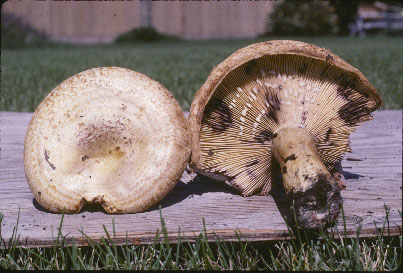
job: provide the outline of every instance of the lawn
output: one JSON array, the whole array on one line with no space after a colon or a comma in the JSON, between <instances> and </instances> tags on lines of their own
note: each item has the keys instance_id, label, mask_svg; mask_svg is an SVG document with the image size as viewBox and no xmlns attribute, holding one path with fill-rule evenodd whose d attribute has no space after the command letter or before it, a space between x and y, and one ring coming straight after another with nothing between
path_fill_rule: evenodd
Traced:
<instances>
[{"instance_id":1,"label":"lawn","mask_svg":"<svg viewBox=\"0 0 403 273\"><path fill-rule=\"evenodd\" d=\"M228 40L144 43L119 45L85 46L76 47L70 46L62 46L18 49L14 50L1 50L1 85L2 111L12 111L33 112L40 102L51 90L65 79L86 69L103 66L118 66L128 68L147 75L163 84L179 101L183 110L189 110L194 94L204 82L212 68L236 50L254 43L277 38L262 38L251 40ZM328 37L314 38L310 37L288 38L308 42L329 49L361 71L379 92L384 102L383 109L402 109L403 69L403 38L398 37L376 36L363 38L341 37Z\"/></svg>"}]
</instances>

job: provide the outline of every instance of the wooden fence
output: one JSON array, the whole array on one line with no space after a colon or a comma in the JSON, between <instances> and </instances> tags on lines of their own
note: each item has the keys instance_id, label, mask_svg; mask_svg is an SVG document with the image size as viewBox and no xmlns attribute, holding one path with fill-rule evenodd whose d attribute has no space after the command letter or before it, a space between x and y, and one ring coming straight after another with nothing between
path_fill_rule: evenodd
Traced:
<instances>
[{"instance_id":1,"label":"wooden fence","mask_svg":"<svg viewBox=\"0 0 403 273\"><path fill-rule=\"evenodd\" d=\"M119 35L134 28L150 24L160 32L188 39L233 38L243 38L254 37L264 33L268 15L272 10L277 1L214 1L210 2L202 1L159 1L155 2L143 1L85 1L81 2L25 1L10 0L3 5L2 12L12 14L21 18L22 22L41 32L54 40L80 43L111 42Z\"/></svg>"}]
</instances>

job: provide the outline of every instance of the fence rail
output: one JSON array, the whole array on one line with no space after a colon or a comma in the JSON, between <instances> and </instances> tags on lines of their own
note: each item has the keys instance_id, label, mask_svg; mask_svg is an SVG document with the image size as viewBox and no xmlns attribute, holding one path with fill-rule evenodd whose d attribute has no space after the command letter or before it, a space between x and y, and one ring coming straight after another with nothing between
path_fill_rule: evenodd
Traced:
<instances>
[{"instance_id":1,"label":"fence rail","mask_svg":"<svg viewBox=\"0 0 403 273\"><path fill-rule=\"evenodd\" d=\"M350 25L350 35L353 36L357 35L363 37L361 36L365 36L365 31L372 29L403 29L403 14L399 13L391 13L384 12L376 14L375 16L357 16L354 23Z\"/></svg>"}]
</instances>

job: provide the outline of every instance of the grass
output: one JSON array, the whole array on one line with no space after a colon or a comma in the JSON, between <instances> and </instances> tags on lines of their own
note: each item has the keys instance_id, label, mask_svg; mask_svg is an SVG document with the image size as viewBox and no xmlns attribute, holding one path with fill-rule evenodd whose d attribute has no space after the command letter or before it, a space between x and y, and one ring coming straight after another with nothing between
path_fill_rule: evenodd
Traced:
<instances>
[{"instance_id":1,"label":"grass","mask_svg":"<svg viewBox=\"0 0 403 273\"><path fill-rule=\"evenodd\" d=\"M145 43L97 46L52 46L32 48L11 49L2 49L1 60L1 111L33 112L41 101L51 90L68 77L90 68L104 66L116 66L125 67L147 75L160 82L174 94L184 110L189 110L194 94L204 82L212 68L236 50L253 43L267 40L280 39L277 37L248 40L228 40L173 42ZM403 71L403 37L376 36L363 38L345 37L326 37L316 38L310 37L286 38L302 40L329 49L357 68L363 73L379 92L384 102L383 109L402 109Z\"/></svg>"},{"instance_id":2,"label":"grass","mask_svg":"<svg viewBox=\"0 0 403 273\"><path fill-rule=\"evenodd\" d=\"M255 243L247 242L238 231L236 242L226 242L216 236L215 242L208 242L204 220L204 228L200 235L192 242L181 242L179 229L177 242L173 243L168 240L166 225L160 209L161 230L156 233L154 242L149 245L116 245L115 240L115 226L112 218L113 230L112 234L103 226L105 234L98 243L82 233L89 243L87 247L77 246L74 239L69 247L62 232L63 214L55 243L52 247L31 249L16 246L19 239L18 230L18 219L12 237L7 244L0 236L0 267L6 269L138 269L142 270L151 269L186 270L192 269L223 270L227 269L260 270L366 270L396 270L401 267L402 243L402 235L393 237L387 236L389 225L388 219L389 209L385 206L386 212L385 220L382 227L376 227L377 237L359 239L360 228L358 228L355 238L347 238L335 229L315 231L308 231L297 227L288 230L295 238L291 240L268 243ZM4 216L0 214L0 227Z\"/></svg>"}]
</instances>

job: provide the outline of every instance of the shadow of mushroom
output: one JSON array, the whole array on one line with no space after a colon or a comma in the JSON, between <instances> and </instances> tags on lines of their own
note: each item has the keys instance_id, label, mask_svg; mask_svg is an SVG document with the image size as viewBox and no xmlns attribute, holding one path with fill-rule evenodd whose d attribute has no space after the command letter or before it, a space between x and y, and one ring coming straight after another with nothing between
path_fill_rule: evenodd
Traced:
<instances>
[{"instance_id":1,"label":"shadow of mushroom","mask_svg":"<svg viewBox=\"0 0 403 273\"><path fill-rule=\"evenodd\" d=\"M288 223L292 223L293 218L291 217L292 215L290 209L289 201L288 201L285 190L283 185L281 175L274 184L273 182L273 187L270 192L270 194L273 198L280 213L284 220Z\"/></svg>"},{"instance_id":2,"label":"shadow of mushroom","mask_svg":"<svg viewBox=\"0 0 403 273\"><path fill-rule=\"evenodd\" d=\"M155 210L159 210L159 207L166 208L179 203L188 198L190 198L194 195L202 196L204 193L215 192L220 192L227 193L235 195L241 195L240 193L228 185L222 183L201 175L197 175L196 177L187 183L185 183L179 180L174 189L158 203L154 205L145 211L143 212L150 212ZM104 214L108 214L99 203L95 203L91 204L87 203L81 209L79 214L86 212L101 212ZM48 210L43 207L33 197L33 204L35 208L43 212L54 214L61 214L54 212Z\"/></svg>"},{"instance_id":3,"label":"shadow of mushroom","mask_svg":"<svg viewBox=\"0 0 403 273\"><path fill-rule=\"evenodd\" d=\"M217 192L221 192L236 195L241 195L237 190L226 184L212 179L202 175L198 175L187 183L185 183L179 180L174 189L164 198L158 203L149 208L145 212L157 211L161 205L161 209L166 208L179 203L188 198L190 198L194 195L202 196L204 193ZM281 175L279 175L270 192L283 219L290 224L294 224L289 202L287 199L283 184ZM86 203L80 211L80 214L87 212L101 212L104 214L108 214L99 203L92 204ZM358 179L363 176L355 173L347 172L343 170L342 173L344 175L345 179L349 181ZM33 206L40 211L53 214L60 214L43 208L33 197Z\"/></svg>"},{"instance_id":4,"label":"shadow of mushroom","mask_svg":"<svg viewBox=\"0 0 403 273\"><path fill-rule=\"evenodd\" d=\"M190 198L195 195L201 196L205 193L216 192L221 192L236 195L241 195L240 193L228 185L226 184L198 174L195 178L186 183L179 181L176 185L174 189L158 203L149 208L146 212L158 210L161 205L161 209L177 204L188 198Z\"/></svg>"},{"instance_id":5,"label":"shadow of mushroom","mask_svg":"<svg viewBox=\"0 0 403 273\"><path fill-rule=\"evenodd\" d=\"M346 180L356 180L360 178L360 177L364 177L363 175L355 174L356 173L347 172L343 170L342 172L341 172L343 176L344 176Z\"/></svg>"},{"instance_id":6,"label":"shadow of mushroom","mask_svg":"<svg viewBox=\"0 0 403 273\"><path fill-rule=\"evenodd\" d=\"M46 209L39 204L36 200L35 198L32 199L33 205L37 210L38 210L42 212L53 214L59 214L61 213L53 212L51 211Z\"/></svg>"}]
</instances>

